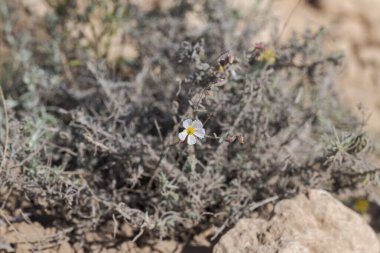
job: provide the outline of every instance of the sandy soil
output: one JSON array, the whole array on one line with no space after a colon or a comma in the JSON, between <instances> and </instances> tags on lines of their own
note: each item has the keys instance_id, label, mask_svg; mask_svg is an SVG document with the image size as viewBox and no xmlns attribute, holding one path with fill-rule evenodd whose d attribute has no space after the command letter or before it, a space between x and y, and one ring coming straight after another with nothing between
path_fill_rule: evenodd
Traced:
<instances>
[{"instance_id":1,"label":"sandy soil","mask_svg":"<svg viewBox=\"0 0 380 253\"><path fill-rule=\"evenodd\" d=\"M365 0L361 1L351 0L335 0L303 1L297 6L299 0L277 0L275 3L275 12L283 21L292 13L284 33L285 36L290 34L292 30L302 31L307 26L316 27L323 26L327 28L328 32L326 47L329 50L343 50L346 56L344 68L340 74L337 83L340 95L343 101L354 113L359 115L358 105L362 105L370 116L368 123L368 129L380 136L380 100L378 97L380 90L380 1L374 0ZM316 3L313 5L306 2Z\"/></svg>"}]
</instances>

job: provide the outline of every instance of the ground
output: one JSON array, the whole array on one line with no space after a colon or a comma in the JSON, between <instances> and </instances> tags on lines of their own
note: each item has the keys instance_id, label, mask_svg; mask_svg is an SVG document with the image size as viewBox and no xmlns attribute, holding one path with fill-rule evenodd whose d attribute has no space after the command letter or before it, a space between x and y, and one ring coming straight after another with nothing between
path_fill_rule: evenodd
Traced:
<instances>
[{"instance_id":1,"label":"ground","mask_svg":"<svg viewBox=\"0 0 380 253\"><path fill-rule=\"evenodd\" d=\"M325 45L328 51L343 50L346 55L345 63L338 78L337 82L340 97L346 106L357 116L361 116L362 111L358 107L364 108L365 115L370 115L367 126L370 133L374 136L380 136L380 100L378 96L380 92L380 48L380 1L374 0L334 0L307 1L289 0L276 0L274 10L278 17L279 23L283 25L284 32L281 39L287 38L294 30L301 31L307 27L315 28L321 26L326 26L328 35ZM53 245L56 237L62 236L53 228L45 228L38 223L19 223L10 227L5 227L5 222L0 218L0 250L7 245L2 242L12 243L18 241L37 241L50 236ZM58 246L40 252L71 252L76 248L80 248L80 244L72 246L65 242ZM24 0L32 9L42 15L46 10L44 5L40 5L38 0L30 1ZM246 0L237 0L233 2L235 7L243 11L248 9ZM28 252L30 247L26 244L18 248L19 253ZM169 243L161 247L175 248L175 244ZM98 252L116 252L111 249L104 249ZM95 236L90 240L97 240ZM125 250L129 247L126 243ZM148 248L143 252L149 252ZM263 34L263 39L267 35Z\"/></svg>"}]
</instances>

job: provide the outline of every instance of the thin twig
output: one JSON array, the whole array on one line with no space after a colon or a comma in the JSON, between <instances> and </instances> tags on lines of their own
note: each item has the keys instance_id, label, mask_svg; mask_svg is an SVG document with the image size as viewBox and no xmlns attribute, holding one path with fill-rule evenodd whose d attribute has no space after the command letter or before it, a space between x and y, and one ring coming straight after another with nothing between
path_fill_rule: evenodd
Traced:
<instances>
[{"instance_id":1,"label":"thin twig","mask_svg":"<svg viewBox=\"0 0 380 253\"><path fill-rule=\"evenodd\" d=\"M163 137L161 131L161 129L156 119L155 118L154 123L156 128L159 135L160 141L163 142Z\"/></svg>"},{"instance_id":2,"label":"thin twig","mask_svg":"<svg viewBox=\"0 0 380 253\"><path fill-rule=\"evenodd\" d=\"M143 234L144 230L145 229L141 228L138 234L133 238L132 242L135 243Z\"/></svg>"},{"instance_id":3,"label":"thin twig","mask_svg":"<svg viewBox=\"0 0 380 253\"><path fill-rule=\"evenodd\" d=\"M1 99L4 112L5 120L5 141L3 151L2 158L0 166L0 171L5 165L7 154L9 138L9 121L8 117L7 108L4 95L3 92L1 85L0 88L0 99Z\"/></svg>"},{"instance_id":4,"label":"thin twig","mask_svg":"<svg viewBox=\"0 0 380 253\"><path fill-rule=\"evenodd\" d=\"M0 210L5 208L5 206L10 196L13 191L14 187L12 186L7 194L1 207L0 206Z\"/></svg>"},{"instance_id":5,"label":"thin twig","mask_svg":"<svg viewBox=\"0 0 380 253\"><path fill-rule=\"evenodd\" d=\"M161 169L160 171L159 167L162 161L166 155L169 149L169 147L167 147L162 154L161 154L159 159L154 169L154 173L150 180L149 180L147 188L150 189L153 183L154 179L158 176L159 172L161 172Z\"/></svg>"},{"instance_id":6,"label":"thin twig","mask_svg":"<svg viewBox=\"0 0 380 253\"><path fill-rule=\"evenodd\" d=\"M259 202L252 203L249 207L249 210L252 211L262 206L271 202L273 202L279 199L279 197L280 196L276 195L274 196L273 196L269 198L263 200Z\"/></svg>"}]
</instances>

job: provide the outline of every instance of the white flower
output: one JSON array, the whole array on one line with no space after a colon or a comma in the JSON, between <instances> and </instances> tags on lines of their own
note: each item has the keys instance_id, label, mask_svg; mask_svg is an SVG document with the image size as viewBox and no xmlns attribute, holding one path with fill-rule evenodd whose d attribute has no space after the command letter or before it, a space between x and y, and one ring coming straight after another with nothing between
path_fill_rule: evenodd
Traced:
<instances>
[{"instance_id":1,"label":"white flower","mask_svg":"<svg viewBox=\"0 0 380 253\"><path fill-rule=\"evenodd\" d=\"M179 139L184 142L187 137L187 143L190 145L194 145L196 142L196 137L200 138L198 139L203 139L205 136L205 129L204 131L203 124L198 120L194 120L188 119L183 122L183 124L184 130L178 134Z\"/></svg>"}]
</instances>

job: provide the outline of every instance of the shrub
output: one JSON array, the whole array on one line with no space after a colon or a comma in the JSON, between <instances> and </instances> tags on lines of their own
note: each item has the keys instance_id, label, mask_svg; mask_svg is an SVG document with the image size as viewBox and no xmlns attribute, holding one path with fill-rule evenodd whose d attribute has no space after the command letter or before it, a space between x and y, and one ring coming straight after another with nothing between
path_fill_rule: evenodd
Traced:
<instances>
[{"instance_id":1,"label":"shrub","mask_svg":"<svg viewBox=\"0 0 380 253\"><path fill-rule=\"evenodd\" d=\"M72 242L78 241L89 230L101 232L108 223L113 222L116 228L125 222L135 230L129 239L170 238L186 242L201 231L214 227L216 237L242 217L251 215L253 211L270 202L275 202L308 188L324 188L336 192L342 189L359 185L366 176L376 180L376 170L364 158L369 145L360 121L348 115L340 105L332 82L342 60L341 54L325 55L321 49L324 30L314 31L308 30L284 43L274 36L271 41L253 42L258 33L272 24L268 6L258 3L253 15L245 17L222 1L180 1L169 7L146 10L128 1L89 1L86 5L81 1L48 1L51 6L44 23L9 2L1 2L2 38L8 57L1 62L1 82L5 97L1 133L2 147L1 190L22 198L31 208L32 217L51 216L50 226L74 228L68 232ZM185 119L199 119L203 124L207 136L192 146L180 141L178 135ZM115 39L120 44L133 45L135 57L111 57ZM196 30L188 24L191 14L204 21ZM11 211L16 207L3 199L5 208ZM249 24L238 30L238 24Z\"/></svg>"}]
</instances>

